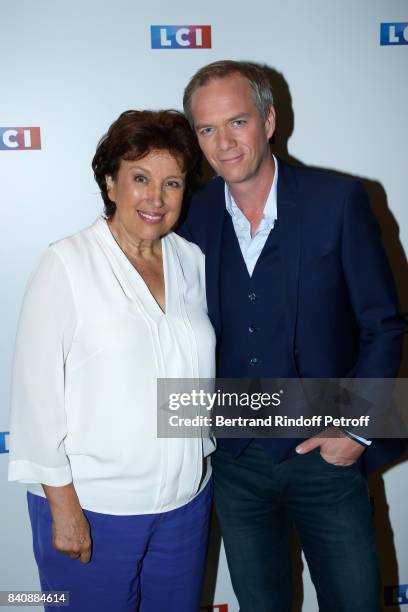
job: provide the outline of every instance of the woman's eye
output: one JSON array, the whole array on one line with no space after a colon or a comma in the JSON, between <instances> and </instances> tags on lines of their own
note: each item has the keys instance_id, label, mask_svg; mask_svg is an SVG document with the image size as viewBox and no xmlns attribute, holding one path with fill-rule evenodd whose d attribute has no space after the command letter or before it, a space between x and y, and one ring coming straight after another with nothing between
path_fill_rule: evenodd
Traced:
<instances>
[{"instance_id":1,"label":"woman's eye","mask_svg":"<svg viewBox=\"0 0 408 612\"><path fill-rule=\"evenodd\" d=\"M142 175L136 175L134 178L135 182L142 183L144 183L146 181L146 177Z\"/></svg>"},{"instance_id":2,"label":"woman's eye","mask_svg":"<svg viewBox=\"0 0 408 612\"><path fill-rule=\"evenodd\" d=\"M173 180L175 181L168 181L166 185L172 188L176 188L177 189L182 187L182 186L181 182L177 181Z\"/></svg>"}]
</instances>

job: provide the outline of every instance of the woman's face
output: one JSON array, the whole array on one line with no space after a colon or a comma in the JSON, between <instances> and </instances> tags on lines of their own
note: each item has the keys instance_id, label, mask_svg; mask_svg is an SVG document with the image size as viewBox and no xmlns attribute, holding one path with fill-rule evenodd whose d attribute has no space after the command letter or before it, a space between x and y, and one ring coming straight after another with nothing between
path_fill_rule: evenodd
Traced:
<instances>
[{"instance_id":1,"label":"woman's face","mask_svg":"<svg viewBox=\"0 0 408 612\"><path fill-rule=\"evenodd\" d=\"M114 224L118 224L135 239L146 240L156 240L170 231L176 223L179 217L182 204L185 182L185 175L177 159L166 150L154 150L144 157L134 161L122 160L116 178L106 176L108 196L117 205L112 220Z\"/></svg>"}]
</instances>

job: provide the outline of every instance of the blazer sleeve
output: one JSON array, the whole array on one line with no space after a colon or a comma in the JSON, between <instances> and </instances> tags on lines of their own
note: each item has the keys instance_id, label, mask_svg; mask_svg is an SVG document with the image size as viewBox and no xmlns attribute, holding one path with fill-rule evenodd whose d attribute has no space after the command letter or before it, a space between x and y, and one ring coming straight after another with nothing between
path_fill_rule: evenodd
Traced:
<instances>
[{"instance_id":1,"label":"blazer sleeve","mask_svg":"<svg viewBox=\"0 0 408 612\"><path fill-rule=\"evenodd\" d=\"M177 228L176 233L190 242L194 242L194 236L192 232L189 224L188 219L185 219Z\"/></svg>"},{"instance_id":2,"label":"blazer sleeve","mask_svg":"<svg viewBox=\"0 0 408 612\"><path fill-rule=\"evenodd\" d=\"M353 373L353 399L347 410L350 417L352 413L369 415L370 425L368 432L352 428L348 433L363 436L368 433L368 437L380 437L398 433L395 429L394 416L396 408L393 401L393 381L397 376L402 361L403 339L406 323L399 313L397 292L392 274L382 242L380 228L370 208L367 194L362 184L355 182L345 202L342 247L343 267L352 305L359 329L359 358Z\"/></svg>"},{"instance_id":3,"label":"blazer sleeve","mask_svg":"<svg viewBox=\"0 0 408 612\"><path fill-rule=\"evenodd\" d=\"M71 469L65 450L64 440L67 434L67 422L64 404L64 370L76 327L77 317L71 285L65 265L51 246L43 256L27 287L19 319L12 375L9 480L25 483L42 483L53 486L64 486L72 481Z\"/></svg>"},{"instance_id":4,"label":"blazer sleeve","mask_svg":"<svg viewBox=\"0 0 408 612\"><path fill-rule=\"evenodd\" d=\"M343 226L342 249L343 268L353 309L360 331L359 343L360 347L358 364L354 372L354 378L393 378L397 376L402 359L403 336L405 329L405 323L399 312L397 292L392 274L382 242L380 228L370 208L367 194L361 183L354 182L345 201Z\"/></svg>"},{"instance_id":5,"label":"blazer sleeve","mask_svg":"<svg viewBox=\"0 0 408 612\"><path fill-rule=\"evenodd\" d=\"M207 239L208 209L209 200L212 198L210 192L207 196L207 192L205 189L191 197L187 207L187 213L176 231L178 234L190 242L192 242L200 247L201 251L206 255Z\"/></svg>"},{"instance_id":6,"label":"blazer sleeve","mask_svg":"<svg viewBox=\"0 0 408 612\"><path fill-rule=\"evenodd\" d=\"M193 201L189 203L188 212L181 224L177 228L176 233L190 242L197 244L202 248L199 237L196 232L197 226L195 216L194 197Z\"/></svg>"}]
</instances>

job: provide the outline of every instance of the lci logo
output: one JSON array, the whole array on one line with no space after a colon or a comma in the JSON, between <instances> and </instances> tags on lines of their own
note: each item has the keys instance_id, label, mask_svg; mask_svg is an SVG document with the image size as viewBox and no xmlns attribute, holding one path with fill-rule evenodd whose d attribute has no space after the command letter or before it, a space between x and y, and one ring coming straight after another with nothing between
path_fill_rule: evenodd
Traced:
<instances>
[{"instance_id":1,"label":"lci logo","mask_svg":"<svg viewBox=\"0 0 408 612\"><path fill-rule=\"evenodd\" d=\"M211 26L207 25L151 25L151 47L154 49L198 49L211 48Z\"/></svg>"},{"instance_id":2,"label":"lci logo","mask_svg":"<svg viewBox=\"0 0 408 612\"><path fill-rule=\"evenodd\" d=\"M40 127L2 127L0 130L0 150L36 150L41 149Z\"/></svg>"},{"instance_id":3,"label":"lci logo","mask_svg":"<svg viewBox=\"0 0 408 612\"><path fill-rule=\"evenodd\" d=\"M8 442L9 432L0 432L0 453L8 453L9 451L8 446Z\"/></svg>"},{"instance_id":4,"label":"lci logo","mask_svg":"<svg viewBox=\"0 0 408 612\"><path fill-rule=\"evenodd\" d=\"M408 45L408 22L404 22L402 23L381 23L380 38L380 45Z\"/></svg>"},{"instance_id":5,"label":"lci logo","mask_svg":"<svg viewBox=\"0 0 408 612\"><path fill-rule=\"evenodd\" d=\"M228 612L228 604L217 604L219 605L201 607L200 610L202 612Z\"/></svg>"},{"instance_id":6,"label":"lci logo","mask_svg":"<svg viewBox=\"0 0 408 612\"><path fill-rule=\"evenodd\" d=\"M384 602L386 606L396 606L402 604L408 604L408 584L403 584L405 585L389 586L385 587L384 592Z\"/></svg>"}]
</instances>

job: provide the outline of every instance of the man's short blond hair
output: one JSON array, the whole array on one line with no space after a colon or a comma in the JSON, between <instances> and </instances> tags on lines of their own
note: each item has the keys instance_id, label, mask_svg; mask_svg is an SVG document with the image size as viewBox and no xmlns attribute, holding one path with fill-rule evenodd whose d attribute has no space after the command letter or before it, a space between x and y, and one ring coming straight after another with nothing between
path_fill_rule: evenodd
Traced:
<instances>
[{"instance_id":1,"label":"man's short blond hair","mask_svg":"<svg viewBox=\"0 0 408 612\"><path fill-rule=\"evenodd\" d=\"M254 102L264 120L268 117L269 111L273 103L273 96L270 84L264 70L255 64L247 62L241 62L229 60L221 60L207 65L203 67L194 74L187 85L184 92L183 101L184 112L191 126L194 127L194 122L191 110L191 101L193 93L200 87L207 84L214 79L222 79L234 74L239 74L246 78L249 84Z\"/></svg>"}]
</instances>

